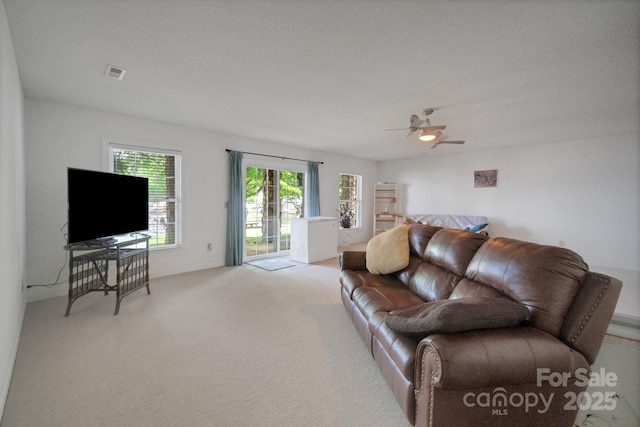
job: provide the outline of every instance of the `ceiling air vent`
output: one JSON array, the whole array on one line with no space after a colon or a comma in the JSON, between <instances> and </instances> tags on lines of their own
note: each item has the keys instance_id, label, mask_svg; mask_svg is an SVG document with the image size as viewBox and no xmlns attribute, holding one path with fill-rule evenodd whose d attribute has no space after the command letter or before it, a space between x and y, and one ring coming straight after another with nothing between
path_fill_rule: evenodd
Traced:
<instances>
[{"instance_id":1,"label":"ceiling air vent","mask_svg":"<svg viewBox=\"0 0 640 427\"><path fill-rule=\"evenodd\" d=\"M119 80L123 80L123 78L126 72L126 69L119 67L108 65L105 72L105 76Z\"/></svg>"}]
</instances>

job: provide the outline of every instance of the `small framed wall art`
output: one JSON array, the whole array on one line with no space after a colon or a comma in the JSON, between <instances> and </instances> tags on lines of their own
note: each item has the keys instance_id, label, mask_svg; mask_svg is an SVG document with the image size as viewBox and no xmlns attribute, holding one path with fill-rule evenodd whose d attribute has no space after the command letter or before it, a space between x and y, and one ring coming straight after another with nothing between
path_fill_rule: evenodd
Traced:
<instances>
[{"instance_id":1,"label":"small framed wall art","mask_svg":"<svg viewBox=\"0 0 640 427\"><path fill-rule=\"evenodd\" d=\"M497 168L492 170L488 170L474 171L474 188L478 188L497 187L497 177L498 172Z\"/></svg>"}]
</instances>

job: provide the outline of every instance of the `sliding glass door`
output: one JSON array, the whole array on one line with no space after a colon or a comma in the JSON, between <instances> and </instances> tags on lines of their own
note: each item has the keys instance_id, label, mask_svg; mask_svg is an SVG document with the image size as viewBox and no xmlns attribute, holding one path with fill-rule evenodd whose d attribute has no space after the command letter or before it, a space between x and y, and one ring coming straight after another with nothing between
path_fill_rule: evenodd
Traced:
<instances>
[{"instance_id":1,"label":"sliding glass door","mask_svg":"<svg viewBox=\"0 0 640 427\"><path fill-rule=\"evenodd\" d=\"M247 258L262 257L279 254L290 250L291 219L304 217L304 173L300 172L256 167L247 167L245 183L245 204L246 208L245 217L245 254Z\"/></svg>"}]
</instances>

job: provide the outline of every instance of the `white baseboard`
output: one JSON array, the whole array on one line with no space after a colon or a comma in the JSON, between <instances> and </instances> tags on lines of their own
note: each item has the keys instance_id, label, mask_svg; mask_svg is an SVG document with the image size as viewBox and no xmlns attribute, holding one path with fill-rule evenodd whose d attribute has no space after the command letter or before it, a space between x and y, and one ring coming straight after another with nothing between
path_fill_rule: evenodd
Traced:
<instances>
[{"instance_id":1,"label":"white baseboard","mask_svg":"<svg viewBox=\"0 0 640 427\"><path fill-rule=\"evenodd\" d=\"M614 314L609 326L607 333L609 335L636 341L640 341L640 318L633 316L622 314L618 314Z\"/></svg>"},{"instance_id":2,"label":"white baseboard","mask_svg":"<svg viewBox=\"0 0 640 427\"><path fill-rule=\"evenodd\" d=\"M22 302L22 315L20 319L20 323L13 344L11 351L11 358L8 362L2 376L0 384L0 422L2 419L4 410L9 391L13 372L17 356L21 336L25 313L26 313L26 303Z\"/></svg>"}]
</instances>

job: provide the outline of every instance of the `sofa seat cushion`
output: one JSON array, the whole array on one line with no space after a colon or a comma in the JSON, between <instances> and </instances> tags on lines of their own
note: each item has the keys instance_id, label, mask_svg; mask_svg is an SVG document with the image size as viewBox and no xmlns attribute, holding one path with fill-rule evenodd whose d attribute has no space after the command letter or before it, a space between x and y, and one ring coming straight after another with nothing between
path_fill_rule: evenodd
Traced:
<instances>
[{"instance_id":1,"label":"sofa seat cushion","mask_svg":"<svg viewBox=\"0 0 640 427\"><path fill-rule=\"evenodd\" d=\"M368 271L374 274L389 274L405 268L409 263L409 251L408 226L403 224L375 236L368 242L366 252L366 267Z\"/></svg>"},{"instance_id":2,"label":"sofa seat cushion","mask_svg":"<svg viewBox=\"0 0 640 427\"><path fill-rule=\"evenodd\" d=\"M350 298L352 298L354 290L361 287L371 287L375 288L379 287L386 288L390 288L407 289L404 285L392 276L384 275L375 275L365 270L345 270L341 272L340 281L342 288L346 291Z\"/></svg>"},{"instance_id":3,"label":"sofa seat cushion","mask_svg":"<svg viewBox=\"0 0 640 427\"><path fill-rule=\"evenodd\" d=\"M414 378L416 349L421 338L406 335L393 330L386 325L385 320L387 312L380 311L372 314L369 324L369 328L372 334L380 343L382 347L408 382L413 382Z\"/></svg>"},{"instance_id":4,"label":"sofa seat cushion","mask_svg":"<svg viewBox=\"0 0 640 427\"><path fill-rule=\"evenodd\" d=\"M529 318L530 312L526 306L506 299L494 298L469 297L455 300L442 300L423 303L416 306L401 310L394 310L386 316L385 323L393 330L412 336L425 336L435 333L448 333L479 329L501 328L514 326L518 325Z\"/></svg>"},{"instance_id":5,"label":"sofa seat cushion","mask_svg":"<svg viewBox=\"0 0 640 427\"><path fill-rule=\"evenodd\" d=\"M352 299L354 303L367 320L370 320L373 314L380 311L388 312L413 306L425 302L403 286L399 285L403 287L359 287L354 290L352 295Z\"/></svg>"}]
</instances>

